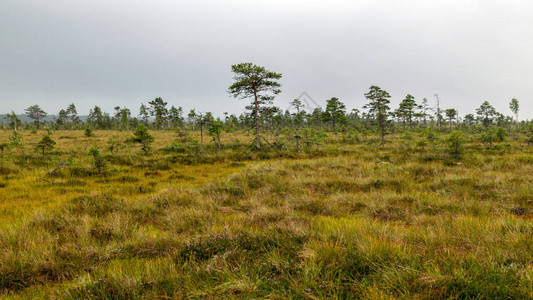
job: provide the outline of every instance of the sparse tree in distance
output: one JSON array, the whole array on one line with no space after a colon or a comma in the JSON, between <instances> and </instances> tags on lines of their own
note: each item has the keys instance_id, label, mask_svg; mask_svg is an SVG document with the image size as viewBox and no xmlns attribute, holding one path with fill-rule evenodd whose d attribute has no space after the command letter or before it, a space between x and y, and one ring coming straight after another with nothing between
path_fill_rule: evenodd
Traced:
<instances>
[{"instance_id":1,"label":"sparse tree in distance","mask_svg":"<svg viewBox=\"0 0 533 300\"><path fill-rule=\"evenodd\" d=\"M445 112L446 115L449 120L450 131L454 130L453 129L453 119L457 116L457 112L456 109L446 109Z\"/></svg>"},{"instance_id":2,"label":"sparse tree in distance","mask_svg":"<svg viewBox=\"0 0 533 300\"><path fill-rule=\"evenodd\" d=\"M219 117L215 120L210 121L209 134L211 137L212 135L213 141L217 143L218 149L221 149L221 146L220 135L223 124Z\"/></svg>"},{"instance_id":3,"label":"sparse tree in distance","mask_svg":"<svg viewBox=\"0 0 533 300\"><path fill-rule=\"evenodd\" d=\"M155 117L155 120L153 124L156 129L160 129L166 124L168 115L168 109L166 108L167 102L164 102L162 98L158 97L154 99L154 100L149 102L150 106L150 114Z\"/></svg>"},{"instance_id":4,"label":"sparse tree in distance","mask_svg":"<svg viewBox=\"0 0 533 300\"><path fill-rule=\"evenodd\" d=\"M518 117L520 105L519 106L519 101L515 98L513 98L509 104L510 109L515 115L516 120L518 123Z\"/></svg>"},{"instance_id":5,"label":"sparse tree in distance","mask_svg":"<svg viewBox=\"0 0 533 300\"><path fill-rule=\"evenodd\" d=\"M61 109L58 114L57 124L61 126L65 126L67 122L68 116L68 115L66 111L67 110Z\"/></svg>"},{"instance_id":6,"label":"sparse tree in distance","mask_svg":"<svg viewBox=\"0 0 533 300\"><path fill-rule=\"evenodd\" d=\"M41 109L39 105L33 105L29 107L25 110L25 111L28 117L34 120L35 126L36 124L37 129L39 129L41 124L41 119L47 116L47 113L43 110Z\"/></svg>"},{"instance_id":7,"label":"sparse tree in distance","mask_svg":"<svg viewBox=\"0 0 533 300\"><path fill-rule=\"evenodd\" d=\"M79 124L79 116L78 118L76 106L72 102L68 107L65 112L68 117L69 117L71 122L72 122L73 128L77 128L78 122Z\"/></svg>"},{"instance_id":8,"label":"sparse tree in distance","mask_svg":"<svg viewBox=\"0 0 533 300\"><path fill-rule=\"evenodd\" d=\"M338 123L346 122L346 118L345 114L346 110L344 103L340 102L338 98L334 97L327 101L326 108L322 115L322 121L329 122L331 121L333 132L335 129L335 125Z\"/></svg>"},{"instance_id":9,"label":"sparse tree in distance","mask_svg":"<svg viewBox=\"0 0 533 300\"><path fill-rule=\"evenodd\" d=\"M473 114L467 114L466 116L465 114L464 120L464 124L468 125L469 126L473 126L475 122L475 118Z\"/></svg>"},{"instance_id":10,"label":"sparse tree in distance","mask_svg":"<svg viewBox=\"0 0 533 300\"><path fill-rule=\"evenodd\" d=\"M424 126L427 126L427 121L428 113L429 109L430 111L429 102L427 98L423 98L421 107L420 108L420 117L424 119L423 120Z\"/></svg>"},{"instance_id":11,"label":"sparse tree in distance","mask_svg":"<svg viewBox=\"0 0 533 300\"><path fill-rule=\"evenodd\" d=\"M130 124L131 110L127 108L125 107L120 109L119 118L120 116L120 128L124 130L129 130L130 128Z\"/></svg>"},{"instance_id":12,"label":"sparse tree in distance","mask_svg":"<svg viewBox=\"0 0 533 300\"><path fill-rule=\"evenodd\" d=\"M281 84L277 81L282 78L282 73L277 73L267 70L263 67L255 65L251 63L241 63L231 67L234 76L233 78L235 82L230 86L228 92L233 95L234 99L238 97L242 99L251 98L253 99L254 117L256 132L256 147L261 149L259 126L259 114L260 104L259 100L263 93L271 93L275 95L279 94L281 91Z\"/></svg>"},{"instance_id":13,"label":"sparse tree in distance","mask_svg":"<svg viewBox=\"0 0 533 300\"><path fill-rule=\"evenodd\" d=\"M92 126L99 129L103 129L105 127L104 120L104 116L100 107L96 106L94 108L90 110L88 117L88 123Z\"/></svg>"},{"instance_id":14,"label":"sparse tree in distance","mask_svg":"<svg viewBox=\"0 0 533 300\"><path fill-rule=\"evenodd\" d=\"M182 115L183 113L183 109L181 106L177 108L174 106L172 106L169 111L169 119L171 126L171 128L175 129L181 127L183 124L183 119Z\"/></svg>"},{"instance_id":15,"label":"sparse tree in distance","mask_svg":"<svg viewBox=\"0 0 533 300\"><path fill-rule=\"evenodd\" d=\"M144 124L144 125L148 126L148 123L150 114L147 108L144 104L141 104L139 114L139 116L141 116L142 121Z\"/></svg>"},{"instance_id":16,"label":"sparse tree in distance","mask_svg":"<svg viewBox=\"0 0 533 300\"><path fill-rule=\"evenodd\" d=\"M483 125L483 126L488 127L493 123L495 117L497 117L497 113L495 109L488 101L484 101L480 107L476 109L476 113L478 116L478 118Z\"/></svg>"},{"instance_id":17,"label":"sparse tree in distance","mask_svg":"<svg viewBox=\"0 0 533 300\"><path fill-rule=\"evenodd\" d=\"M299 99L295 99L289 104L296 109L296 113L294 114L293 115L293 121L295 126L296 124L296 133L294 137L296 142L296 151L299 152L300 146L300 138L301 140L300 131L300 127L302 124L304 120L305 111L301 111L302 106L303 108L303 104Z\"/></svg>"},{"instance_id":18,"label":"sparse tree in distance","mask_svg":"<svg viewBox=\"0 0 533 300\"><path fill-rule=\"evenodd\" d=\"M188 117L194 127L194 124L198 124L200 129L200 145L203 145L204 127L204 126L210 122L213 118L212 114L210 112L206 113L197 112L193 109L189 112Z\"/></svg>"},{"instance_id":19,"label":"sparse tree in distance","mask_svg":"<svg viewBox=\"0 0 533 300\"><path fill-rule=\"evenodd\" d=\"M17 130L22 124L21 120L18 117L15 113L14 111L13 111L4 118L8 120L8 126L13 130Z\"/></svg>"},{"instance_id":20,"label":"sparse tree in distance","mask_svg":"<svg viewBox=\"0 0 533 300\"><path fill-rule=\"evenodd\" d=\"M114 109L115 110L114 117L114 126L116 129L120 129L121 110L120 106L115 106Z\"/></svg>"},{"instance_id":21,"label":"sparse tree in distance","mask_svg":"<svg viewBox=\"0 0 533 300\"><path fill-rule=\"evenodd\" d=\"M204 126L206 122L206 118L204 114L200 112L196 114L196 121L200 128L200 145L203 145L203 138Z\"/></svg>"},{"instance_id":22,"label":"sparse tree in distance","mask_svg":"<svg viewBox=\"0 0 533 300\"><path fill-rule=\"evenodd\" d=\"M434 95L437 100L437 105L435 109L435 113L437 122L437 127L439 127L441 126L442 116L440 108L440 99L438 94L434 94Z\"/></svg>"},{"instance_id":23,"label":"sparse tree in distance","mask_svg":"<svg viewBox=\"0 0 533 300\"><path fill-rule=\"evenodd\" d=\"M195 109L191 109L188 114L187 116L189 124L192 125L192 128L190 129L194 130L194 126L196 122L196 120L197 114Z\"/></svg>"},{"instance_id":24,"label":"sparse tree in distance","mask_svg":"<svg viewBox=\"0 0 533 300\"><path fill-rule=\"evenodd\" d=\"M303 117L301 109L302 109L303 105L303 104L299 99L295 99L289 104L296 109L296 114L294 114L294 124L296 125L296 129L297 131L303 122Z\"/></svg>"},{"instance_id":25,"label":"sparse tree in distance","mask_svg":"<svg viewBox=\"0 0 533 300\"><path fill-rule=\"evenodd\" d=\"M405 96L405 99L400 103L399 107L396 112L403 120L404 124L406 123L408 124L410 129L412 129L413 118L415 117L415 111L417 108L421 108L421 106L418 106L415 101L413 96L409 94Z\"/></svg>"},{"instance_id":26,"label":"sparse tree in distance","mask_svg":"<svg viewBox=\"0 0 533 300\"><path fill-rule=\"evenodd\" d=\"M371 102L363 107L369 110L369 114L373 117L373 120L376 124L380 133L381 139L381 145L384 146L385 142L385 138L384 138L387 133L388 120L390 107L388 106L390 102L390 95L384 90L377 86L371 86L369 92L364 95Z\"/></svg>"}]
</instances>

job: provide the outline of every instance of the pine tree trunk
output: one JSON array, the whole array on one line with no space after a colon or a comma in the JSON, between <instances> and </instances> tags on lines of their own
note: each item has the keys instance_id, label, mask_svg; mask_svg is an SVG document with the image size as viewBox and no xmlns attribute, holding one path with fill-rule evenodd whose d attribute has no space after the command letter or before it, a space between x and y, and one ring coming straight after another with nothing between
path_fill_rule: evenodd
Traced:
<instances>
[{"instance_id":1,"label":"pine tree trunk","mask_svg":"<svg viewBox=\"0 0 533 300\"><path fill-rule=\"evenodd\" d=\"M255 86L254 85L254 90L255 108L255 116L256 134L256 145L259 150L260 148L260 136L259 132L258 113L258 101L257 90Z\"/></svg>"}]
</instances>

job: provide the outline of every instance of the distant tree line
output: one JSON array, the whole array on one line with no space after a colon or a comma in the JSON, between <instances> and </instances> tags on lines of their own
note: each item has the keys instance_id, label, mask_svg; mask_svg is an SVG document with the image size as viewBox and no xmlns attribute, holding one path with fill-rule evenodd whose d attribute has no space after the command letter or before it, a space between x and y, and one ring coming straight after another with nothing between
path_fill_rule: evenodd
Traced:
<instances>
[{"instance_id":1,"label":"distant tree line","mask_svg":"<svg viewBox=\"0 0 533 300\"><path fill-rule=\"evenodd\" d=\"M279 81L283 75L250 63L245 63L232 66L235 81L227 91L236 98L249 99L251 104L246 106L246 112L238 115L224 112L222 117L215 117L213 112L202 112L192 109L186 115L181 106L169 106L167 102L159 97L142 104L137 110L133 111L126 107L115 107L113 113L105 112L98 106L93 106L84 122L80 118L74 103L58 112L53 121L43 121L49 115L37 104L26 108L25 113L34 122L24 125L14 112L7 114L0 126L5 129L31 128L38 129L45 127L56 130L84 129L97 130L135 130L140 123L152 130L200 130L202 144L205 131L220 145L220 133L242 130L255 135L255 146L259 147L263 138L259 132L273 132L281 130L292 130L296 139L301 138L301 130L307 128L336 132L361 131L379 133L382 145L386 135L398 131L430 128L440 131L451 131L456 128L464 131L485 132L490 128L503 128L510 133L513 129L524 132L530 132L532 124L527 121L518 122L520 108L519 101L514 98L509 102L509 107L514 116L507 116L497 111L488 101L484 101L474 112L460 117L457 108L441 108L441 102L436 94L437 106L432 106L426 97L419 102L410 94L406 95L397 108L390 108L390 96L387 91L377 86L371 86L365 96L368 101L361 109L346 110L346 104L334 96L325 102L325 106L306 109L299 99L292 100L290 109L284 110L273 104L274 97L281 92Z\"/></svg>"}]
</instances>

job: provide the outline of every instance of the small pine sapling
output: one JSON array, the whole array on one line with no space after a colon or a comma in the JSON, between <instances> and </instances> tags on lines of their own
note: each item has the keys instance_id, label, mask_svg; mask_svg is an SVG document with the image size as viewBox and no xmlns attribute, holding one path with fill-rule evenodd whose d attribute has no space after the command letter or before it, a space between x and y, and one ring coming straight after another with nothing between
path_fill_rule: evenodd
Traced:
<instances>
[{"instance_id":1,"label":"small pine sapling","mask_svg":"<svg viewBox=\"0 0 533 300\"><path fill-rule=\"evenodd\" d=\"M92 129L88 127L86 127L84 131L84 135L87 137L92 137L94 135Z\"/></svg>"},{"instance_id":2,"label":"small pine sapling","mask_svg":"<svg viewBox=\"0 0 533 300\"><path fill-rule=\"evenodd\" d=\"M18 133L17 130L13 130L12 136L8 139L10 140L9 147L12 148L19 148L24 156L25 154L25 148L24 139L22 135L23 134Z\"/></svg>"},{"instance_id":3,"label":"small pine sapling","mask_svg":"<svg viewBox=\"0 0 533 300\"><path fill-rule=\"evenodd\" d=\"M93 157L93 163L94 167L99 175L103 174L105 175L107 168L107 162L102 155L99 150L96 146L94 146L89 150L88 155Z\"/></svg>"},{"instance_id":4,"label":"small pine sapling","mask_svg":"<svg viewBox=\"0 0 533 300\"><path fill-rule=\"evenodd\" d=\"M459 130L454 130L449 136L447 139L450 155L455 159L461 159L464 154L464 146L466 142L466 138L464 136L463 132Z\"/></svg>"},{"instance_id":5,"label":"small pine sapling","mask_svg":"<svg viewBox=\"0 0 533 300\"><path fill-rule=\"evenodd\" d=\"M48 150L52 151L55 147L56 143L49 135L45 135L38 143L35 147L37 151L41 152L42 154L43 160L45 159L46 151Z\"/></svg>"},{"instance_id":6,"label":"small pine sapling","mask_svg":"<svg viewBox=\"0 0 533 300\"><path fill-rule=\"evenodd\" d=\"M508 131L506 130L502 127L498 127L496 130L496 140L499 142L504 142L508 135Z\"/></svg>"},{"instance_id":7,"label":"small pine sapling","mask_svg":"<svg viewBox=\"0 0 533 300\"><path fill-rule=\"evenodd\" d=\"M489 144L489 148L492 148L492 144L496 142L498 138L497 139L497 134L495 129L493 127L489 127L485 132L483 132L480 138L482 142Z\"/></svg>"},{"instance_id":8,"label":"small pine sapling","mask_svg":"<svg viewBox=\"0 0 533 300\"><path fill-rule=\"evenodd\" d=\"M140 123L137 127L134 133L132 134L135 136L131 138L127 141L141 144L141 150L146 154L150 152L151 150L151 145L154 141L154 137L153 136L149 134L148 129L144 124Z\"/></svg>"}]
</instances>

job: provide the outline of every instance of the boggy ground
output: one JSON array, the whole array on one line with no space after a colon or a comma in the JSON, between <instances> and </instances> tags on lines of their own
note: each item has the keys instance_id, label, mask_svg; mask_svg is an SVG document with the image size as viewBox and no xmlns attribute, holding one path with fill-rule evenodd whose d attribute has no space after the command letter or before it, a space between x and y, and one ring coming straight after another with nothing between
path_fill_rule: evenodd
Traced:
<instances>
[{"instance_id":1,"label":"boggy ground","mask_svg":"<svg viewBox=\"0 0 533 300\"><path fill-rule=\"evenodd\" d=\"M14 156L3 163L0 239L0 296L11 298L47 298L66 299L89 298L334 298L521 299L533 298L533 152L521 143L512 141L509 146L489 150L471 140L462 161L449 161L444 145L420 149L399 140L380 148L366 143L348 144L333 141L311 154L284 154L248 152L244 155L236 149L225 149L222 154L199 154L194 162L180 154L162 151L172 137L171 133L157 133L153 154L144 157L131 145L115 154L106 154L111 170L106 176L94 174L84 148L86 143L104 145L107 138L96 137L86 138L75 132L60 132L53 135L58 141L56 159L72 156L75 163L61 170L53 185L41 179L55 165L52 160L43 161L33 154L24 159ZM130 133L112 133L124 140ZM27 144L34 140L28 132Z\"/></svg>"}]
</instances>

